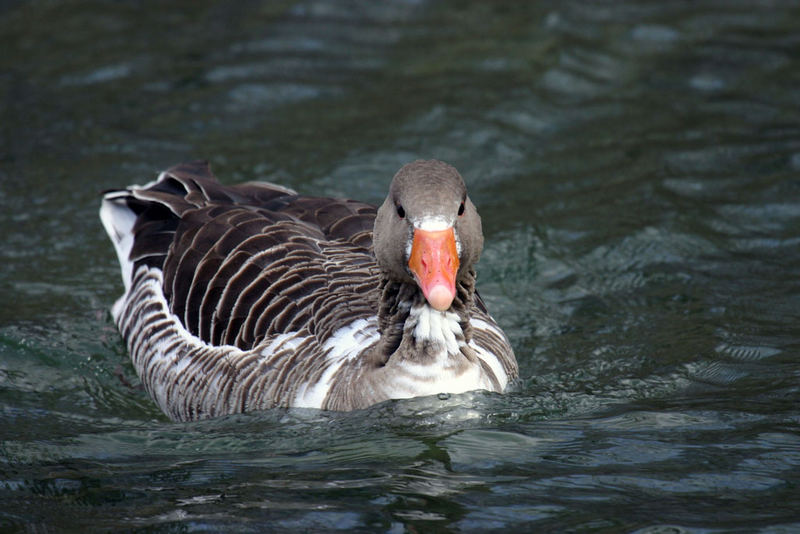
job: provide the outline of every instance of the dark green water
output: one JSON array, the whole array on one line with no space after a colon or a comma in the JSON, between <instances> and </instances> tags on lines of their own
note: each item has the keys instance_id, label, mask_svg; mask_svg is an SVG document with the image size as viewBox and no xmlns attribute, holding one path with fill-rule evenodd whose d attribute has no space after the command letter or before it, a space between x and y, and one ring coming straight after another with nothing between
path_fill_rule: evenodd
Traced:
<instances>
[{"instance_id":1,"label":"dark green water","mask_svg":"<svg viewBox=\"0 0 800 534\"><path fill-rule=\"evenodd\" d=\"M640 2L408 2L82 2L5 2L0 8L0 531L420 532L800 532L800 10L794 1ZM158 170L187 159L207 158L225 183L262 178L308 192L379 201L399 165L422 156L444 159L459 167L483 216L487 245L479 270L481 292L516 347L522 380L508 395L475 394L387 403L356 414L274 411L181 425L167 421L143 393L107 310L122 290L116 259L97 218L100 190L152 180Z\"/></svg>"}]
</instances>

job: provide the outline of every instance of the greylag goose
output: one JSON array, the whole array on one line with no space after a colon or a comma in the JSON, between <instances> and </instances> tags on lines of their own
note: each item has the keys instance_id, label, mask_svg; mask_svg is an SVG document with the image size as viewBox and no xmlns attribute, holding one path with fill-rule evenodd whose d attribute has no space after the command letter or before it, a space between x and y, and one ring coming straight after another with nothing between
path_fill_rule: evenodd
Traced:
<instances>
[{"instance_id":1,"label":"greylag goose","mask_svg":"<svg viewBox=\"0 0 800 534\"><path fill-rule=\"evenodd\" d=\"M457 170L445 163L435 160L409 162L394 175L386 201L378 208L357 201L310 197L274 184L253 182L230 186L220 185L204 161L182 164L161 173L155 182L105 193L99 215L116 250L126 291L111 310L145 389L165 413L174 420L191 420L275 407L305 407L333 410L360 409L386 400L476 390L502 391L519 370L512 348L476 293L474 267L483 246L480 218Z\"/></svg>"}]
</instances>

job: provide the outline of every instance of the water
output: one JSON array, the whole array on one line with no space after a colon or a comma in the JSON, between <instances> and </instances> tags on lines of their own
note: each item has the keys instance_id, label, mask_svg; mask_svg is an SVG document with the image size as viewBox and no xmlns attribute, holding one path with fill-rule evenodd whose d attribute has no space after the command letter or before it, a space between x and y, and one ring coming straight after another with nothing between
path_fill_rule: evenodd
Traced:
<instances>
[{"instance_id":1,"label":"water","mask_svg":"<svg viewBox=\"0 0 800 534\"><path fill-rule=\"evenodd\" d=\"M269 531L437 532L540 531L671 533L692 532L790 532L800 530L800 17L795 2L408 2L193 2L182 6L157 3L7 2L0 7L0 373L0 531L264 532ZM487 245L479 270L481 293L515 345L521 369L521 382L505 396L478 393L386 403L356 414L277 410L188 424L169 423L142 391L107 309L123 289L115 259L96 215L101 190L151 180L159 169L197 157L208 158L223 181L274 180L303 192L381 201L393 171L410 159L435 156L459 167L483 216Z\"/></svg>"}]
</instances>

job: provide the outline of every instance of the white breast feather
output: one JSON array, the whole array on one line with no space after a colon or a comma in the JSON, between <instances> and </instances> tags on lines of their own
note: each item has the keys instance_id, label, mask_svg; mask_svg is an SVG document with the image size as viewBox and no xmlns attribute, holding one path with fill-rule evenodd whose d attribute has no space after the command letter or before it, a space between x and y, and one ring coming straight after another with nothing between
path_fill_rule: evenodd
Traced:
<instances>
[{"instance_id":1,"label":"white breast feather","mask_svg":"<svg viewBox=\"0 0 800 534\"><path fill-rule=\"evenodd\" d=\"M405 398L443 393L459 393L480 389L491 389L491 384L478 365L470 365L465 371L458 373L459 369L463 369L463 355L459 352L462 342L457 339L463 335L457 313L437 311L426 304L410 309L411 319L416 321L414 336L418 342L429 341L440 348L433 362L418 363L408 360L403 361L398 365L402 371L395 380L391 397L396 398Z\"/></svg>"},{"instance_id":2,"label":"white breast feather","mask_svg":"<svg viewBox=\"0 0 800 534\"><path fill-rule=\"evenodd\" d=\"M427 340L442 345L446 352L451 354L455 354L459 352L459 344L456 338L463 335L459 322L459 316L452 312L436 310L427 305L423 305L410 309L411 318L416 321L416 326L414 332L414 337L420 341Z\"/></svg>"}]
</instances>

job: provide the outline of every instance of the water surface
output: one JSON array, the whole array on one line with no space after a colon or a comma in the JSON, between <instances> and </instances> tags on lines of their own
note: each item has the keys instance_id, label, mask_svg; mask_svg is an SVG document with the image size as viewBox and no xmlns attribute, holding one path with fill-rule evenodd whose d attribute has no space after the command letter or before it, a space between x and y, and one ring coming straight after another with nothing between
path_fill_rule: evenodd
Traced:
<instances>
[{"instance_id":1,"label":"water surface","mask_svg":"<svg viewBox=\"0 0 800 534\"><path fill-rule=\"evenodd\" d=\"M189 3L9 2L0 8L0 304L0 531L223 531L484 532L488 531L673 532L791 532L800 528L800 13L794 2L430 2L193 2ZM278 410L187 424L170 423L144 394L107 310L123 290L116 261L96 215L101 190L152 180L156 172L180 161L206 157L222 181L269 180L306 192L381 202L392 174L409 159L445 159L461 170L482 216L487 245L478 268L480 291L517 350L522 379L507 395L476 393L386 403L354 414Z\"/></svg>"}]
</instances>

